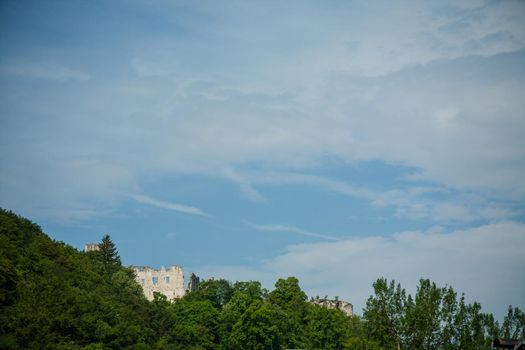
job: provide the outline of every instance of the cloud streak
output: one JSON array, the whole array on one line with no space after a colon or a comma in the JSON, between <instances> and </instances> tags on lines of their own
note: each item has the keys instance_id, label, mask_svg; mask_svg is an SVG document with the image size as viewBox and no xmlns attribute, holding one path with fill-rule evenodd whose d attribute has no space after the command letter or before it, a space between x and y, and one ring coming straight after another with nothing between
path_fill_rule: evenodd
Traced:
<instances>
[{"instance_id":1,"label":"cloud streak","mask_svg":"<svg viewBox=\"0 0 525 350\"><path fill-rule=\"evenodd\" d=\"M150 197L146 195L132 195L131 198L140 203L164 209L171 210L186 214L193 215L209 217L209 215L202 210L198 208L181 204L164 201L155 199Z\"/></svg>"},{"instance_id":2,"label":"cloud streak","mask_svg":"<svg viewBox=\"0 0 525 350\"><path fill-rule=\"evenodd\" d=\"M252 223L248 221L245 221L245 224L259 232L276 232L289 233L301 235L310 237L321 238L327 240L335 241L339 241L341 239L336 237L322 234L308 231L292 226L276 224L272 224L260 225Z\"/></svg>"},{"instance_id":3,"label":"cloud streak","mask_svg":"<svg viewBox=\"0 0 525 350\"><path fill-rule=\"evenodd\" d=\"M233 169L231 168L227 168L223 170L224 177L231 181L232 181L238 185L241 192L246 198L254 202L259 203L266 203L269 201L250 184L247 179L242 176Z\"/></svg>"}]
</instances>

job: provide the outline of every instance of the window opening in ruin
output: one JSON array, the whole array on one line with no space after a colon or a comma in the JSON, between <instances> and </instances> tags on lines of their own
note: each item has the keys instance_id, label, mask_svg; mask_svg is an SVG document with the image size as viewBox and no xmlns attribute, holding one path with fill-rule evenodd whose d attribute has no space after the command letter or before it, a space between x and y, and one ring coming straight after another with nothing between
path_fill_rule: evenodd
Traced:
<instances>
[{"instance_id":1,"label":"window opening in ruin","mask_svg":"<svg viewBox=\"0 0 525 350\"><path fill-rule=\"evenodd\" d=\"M170 279L168 275L166 278L165 276L165 281L166 283L170 283L169 280Z\"/></svg>"},{"instance_id":2,"label":"window opening in ruin","mask_svg":"<svg viewBox=\"0 0 525 350\"><path fill-rule=\"evenodd\" d=\"M158 284L158 278L159 277L155 276L153 278L152 276L152 281L154 285Z\"/></svg>"}]
</instances>

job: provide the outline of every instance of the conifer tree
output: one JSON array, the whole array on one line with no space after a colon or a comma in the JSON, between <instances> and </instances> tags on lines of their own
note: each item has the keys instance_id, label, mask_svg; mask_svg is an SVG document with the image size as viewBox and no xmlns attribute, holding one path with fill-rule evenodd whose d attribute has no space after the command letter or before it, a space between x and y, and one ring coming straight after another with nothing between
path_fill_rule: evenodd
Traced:
<instances>
[{"instance_id":1,"label":"conifer tree","mask_svg":"<svg viewBox=\"0 0 525 350\"><path fill-rule=\"evenodd\" d=\"M105 234L102 239L101 243L99 245L100 250L103 260L107 263L112 265L116 265L121 266L121 261L118 252L115 245L108 234Z\"/></svg>"}]
</instances>

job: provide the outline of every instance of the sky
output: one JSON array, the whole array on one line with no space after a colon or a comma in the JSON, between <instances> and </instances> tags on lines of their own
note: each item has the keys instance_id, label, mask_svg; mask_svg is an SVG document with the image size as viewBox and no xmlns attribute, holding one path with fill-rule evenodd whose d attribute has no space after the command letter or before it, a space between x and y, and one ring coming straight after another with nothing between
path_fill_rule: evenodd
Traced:
<instances>
[{"instance_id":1,"label":"sky","mask_svg":"<svg viewBox=\"0 0 525 350\"><path fill-rule=\"evenodd\" d=\"M139 1L4 1L0 2L0 206L36 221L48 235L82 250L85 243L98 241L108 232L116 244L124 264L158 267L176 264L203 277L261 281L270 290L277 279L295 275L308 295L336 297L351 302L359 315L378 277L394 279L413 294L420 278L429 278L442 286L450 285L471 301L480 301L484 310L501 318L509 304L525 308L525 1Z\"/></svg>"}]
</instances>

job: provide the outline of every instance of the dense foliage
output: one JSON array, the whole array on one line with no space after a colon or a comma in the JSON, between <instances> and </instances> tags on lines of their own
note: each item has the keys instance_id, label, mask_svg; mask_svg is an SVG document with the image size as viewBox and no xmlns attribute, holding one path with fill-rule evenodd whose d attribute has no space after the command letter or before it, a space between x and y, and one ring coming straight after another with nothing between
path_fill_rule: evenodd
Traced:
<instances>
[{"instance_id":1,"label":"dense foliage","mask_svg":"<svg viewBox=\"0 0 525 350\"><path fill-rule=\"evenodd\" d=\"M114 260L105 260L100 252L80 253L75 249L65 244L53 241L46 236L37 225L6 211L0 211L0 261L1 277L0 349L17 349L62 348L67 349L86 348L93 349L102 348L102 343L109 348L149 348L145 345L151 342L156 332L150 327L151 309L140 288L134 281L132 271L121 266L115 266Z\"/></svg>"},{"instance_id":2,"label":"dense foliage","mask_svg":"<svg viewBox=\"0 0 525 350\"><path fill-rule=\"evenodd\" d=\"M5 349L288 349L490 349L490 339L495 336L525 338L525 315L520 309L510 307L501 328L490 314L482 313L479 303L469 304L450 287L441 288L428 280L421 280L414 298L398 285L381 278L374 283L374 294L368 300L362 317L346 317L341 311L328 309L309 303L296 278L279 279L270 293L257 281L231 283L225 280L207 280L197 290L172 303L159 293L151 303L146 300L139 285L135 282L132 271L122 266L115 246L108 235L103 237L99 251L84 253L46 236L37 225L10 212L0 210L0 348Z\"/></svg>"}]
</instances>

